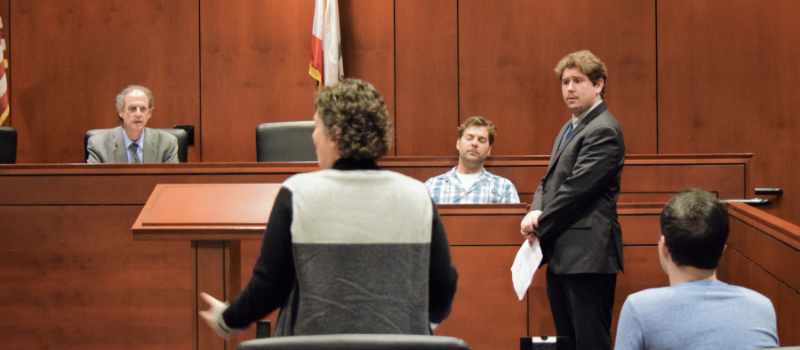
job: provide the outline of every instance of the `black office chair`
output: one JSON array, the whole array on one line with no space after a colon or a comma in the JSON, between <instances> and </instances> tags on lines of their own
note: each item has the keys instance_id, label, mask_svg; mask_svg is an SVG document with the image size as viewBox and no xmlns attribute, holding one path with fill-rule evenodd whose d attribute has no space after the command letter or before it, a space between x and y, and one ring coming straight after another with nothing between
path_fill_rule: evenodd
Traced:
<instances>
[{"instance_id":1,"label":"black office chair","mask_svg":"<svg viewBox=\"0 0 800 350\"><path fill-rule=\"evenodd\" d=\"M343 334L337 335L290 336L249 340L239 344L238 350L471 350L470 346L462 340L457 338L441 336L421 335L377 334Z\"/></svg>"},{"instance_id":2,"label":"black office chair","mask_svg":"<svg viewBox=\"0 0 800 350\"><path fill-rule=\"evenodd\" d=\"M17 134L16 130L12 127L4 127L0 126L0 164L15 164L16 160L17 140Z\"/></svg>"},{"instance_id":3,"label":"black office chair","mask_svg":"<svg viewBox=\"0 0 800 350\"><path fill-rule=\"evenodd\" d=\"M313 143L312 136L314 125L313 121L296 121L292 122L287 122L265 123L258 126L256 132L257 162L277 162L300 161L317 161L316 150Z\"/></svg>"},{"instance_id":4,"label":"black office chair","mask_svg":"<svg viewBox=\"0 0 800 350\"><path fill-rule=\"evenodd\" d=\"M179 162L183 163L187 162L188 156L188 135L186 131L182 129L153 129L166 132L176 137L178 141L178 154ZM88 147L88 139L92 136L110 129L93 129L86 132L84 141L84 145L85 155L84 159L88 159L89 155L87 145Z\"/></svg>"}]
</instances>

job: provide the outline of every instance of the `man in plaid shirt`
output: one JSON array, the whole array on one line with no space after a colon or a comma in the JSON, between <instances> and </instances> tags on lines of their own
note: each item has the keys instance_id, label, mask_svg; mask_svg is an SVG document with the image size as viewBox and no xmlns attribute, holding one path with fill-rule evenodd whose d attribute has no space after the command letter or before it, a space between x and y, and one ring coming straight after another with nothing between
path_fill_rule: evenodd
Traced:
<instances>
[{"instance_id":1,"label":"man in plaid shirt","mask_svg":"<svg viewBox=\"0 0 800 350\"><path fill-rule=\"evenodd\" d=\"M459 164L445 174L428 179L424 184L436 204L511 203L519 203L518 194L513 184L507 179L492 174L485 170L483 166L485 159L490 153L496 132L494 125L490 121L478 116L474 116L467 119L458 129L457 149L459 153Z\"/></svg>"}]
</instances>

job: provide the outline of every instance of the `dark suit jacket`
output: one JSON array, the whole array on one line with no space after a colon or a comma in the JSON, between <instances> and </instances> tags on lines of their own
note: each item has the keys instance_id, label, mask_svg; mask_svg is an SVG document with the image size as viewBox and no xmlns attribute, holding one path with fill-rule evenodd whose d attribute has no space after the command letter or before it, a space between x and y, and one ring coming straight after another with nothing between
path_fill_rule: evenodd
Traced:
<instances>
[{"instance_id":1,"label":"dark suit jacket","mask_svg":"<svg viewBox=\"0 0 800 350\"><path fill-rule=\"evenodd\" d=\"M554 144L548 169L535 193L531 210L542 210L538 229L543 255L543 264L547 262L549 271L560 274L595 273L616 273L623 269L621 228L618 221L616 206L620 190L620 181L625 155L624 141L620 125L603 103L599 103L574 129L559 150L559 144L568 124L563 126Z\"/></svg>"},{"instance_id":2,"label":"dark suit jacket","mask_svg":"<svg viewBox=\"0 0 800 350\"><path fill-rule=\"evenodd\" d=\"M86 163L128 163L127 152L121 126L120 126L90 137L87 144L87 148L89 155ZM144 134L143 163L179 163L177 152L178 146L176 137L165 132L148 128L144 128Z\"/></svg>"}]
</instances>

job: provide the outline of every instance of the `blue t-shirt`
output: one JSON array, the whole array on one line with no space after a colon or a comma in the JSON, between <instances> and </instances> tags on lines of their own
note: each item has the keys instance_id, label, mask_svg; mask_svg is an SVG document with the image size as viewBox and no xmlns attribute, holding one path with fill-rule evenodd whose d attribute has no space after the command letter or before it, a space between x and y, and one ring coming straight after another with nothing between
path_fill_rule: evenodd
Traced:
<instances>
[{"instance_id":1,"label":"blue t-shirt","mask_svg":"<svg viewBox=\"0 0 800 350\"><path fill-rule=\"evenodd\" d=\"M644 349L718 349L723 350L770 348L779 346L774 308L770 300L757 292L741 287L730 285L720 281L703 279L685 282L674 286L644 290L630 295L624 303L620 316L615 343L615 350Z\"/></svg>"}]
</instances>

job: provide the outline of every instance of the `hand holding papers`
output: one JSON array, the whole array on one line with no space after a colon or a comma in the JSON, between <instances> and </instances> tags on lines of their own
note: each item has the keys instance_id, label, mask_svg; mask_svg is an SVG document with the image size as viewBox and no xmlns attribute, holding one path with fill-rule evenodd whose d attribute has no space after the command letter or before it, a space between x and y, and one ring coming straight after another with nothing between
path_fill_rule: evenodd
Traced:
<instances>
[{"instance_id":1,"label":"hand holding papers","mask_svg":"<svg viewBox=\"0 0 800 350\"><path fill-rule=\"evenodd\" d=\"M512 278L515 290L520 300L523 299L529 287L542 259L542 253L538 238L531 243L526 240L522 245L516 256L515 260L511 268L512 274Z\"/></svg>"}]
</instances>

